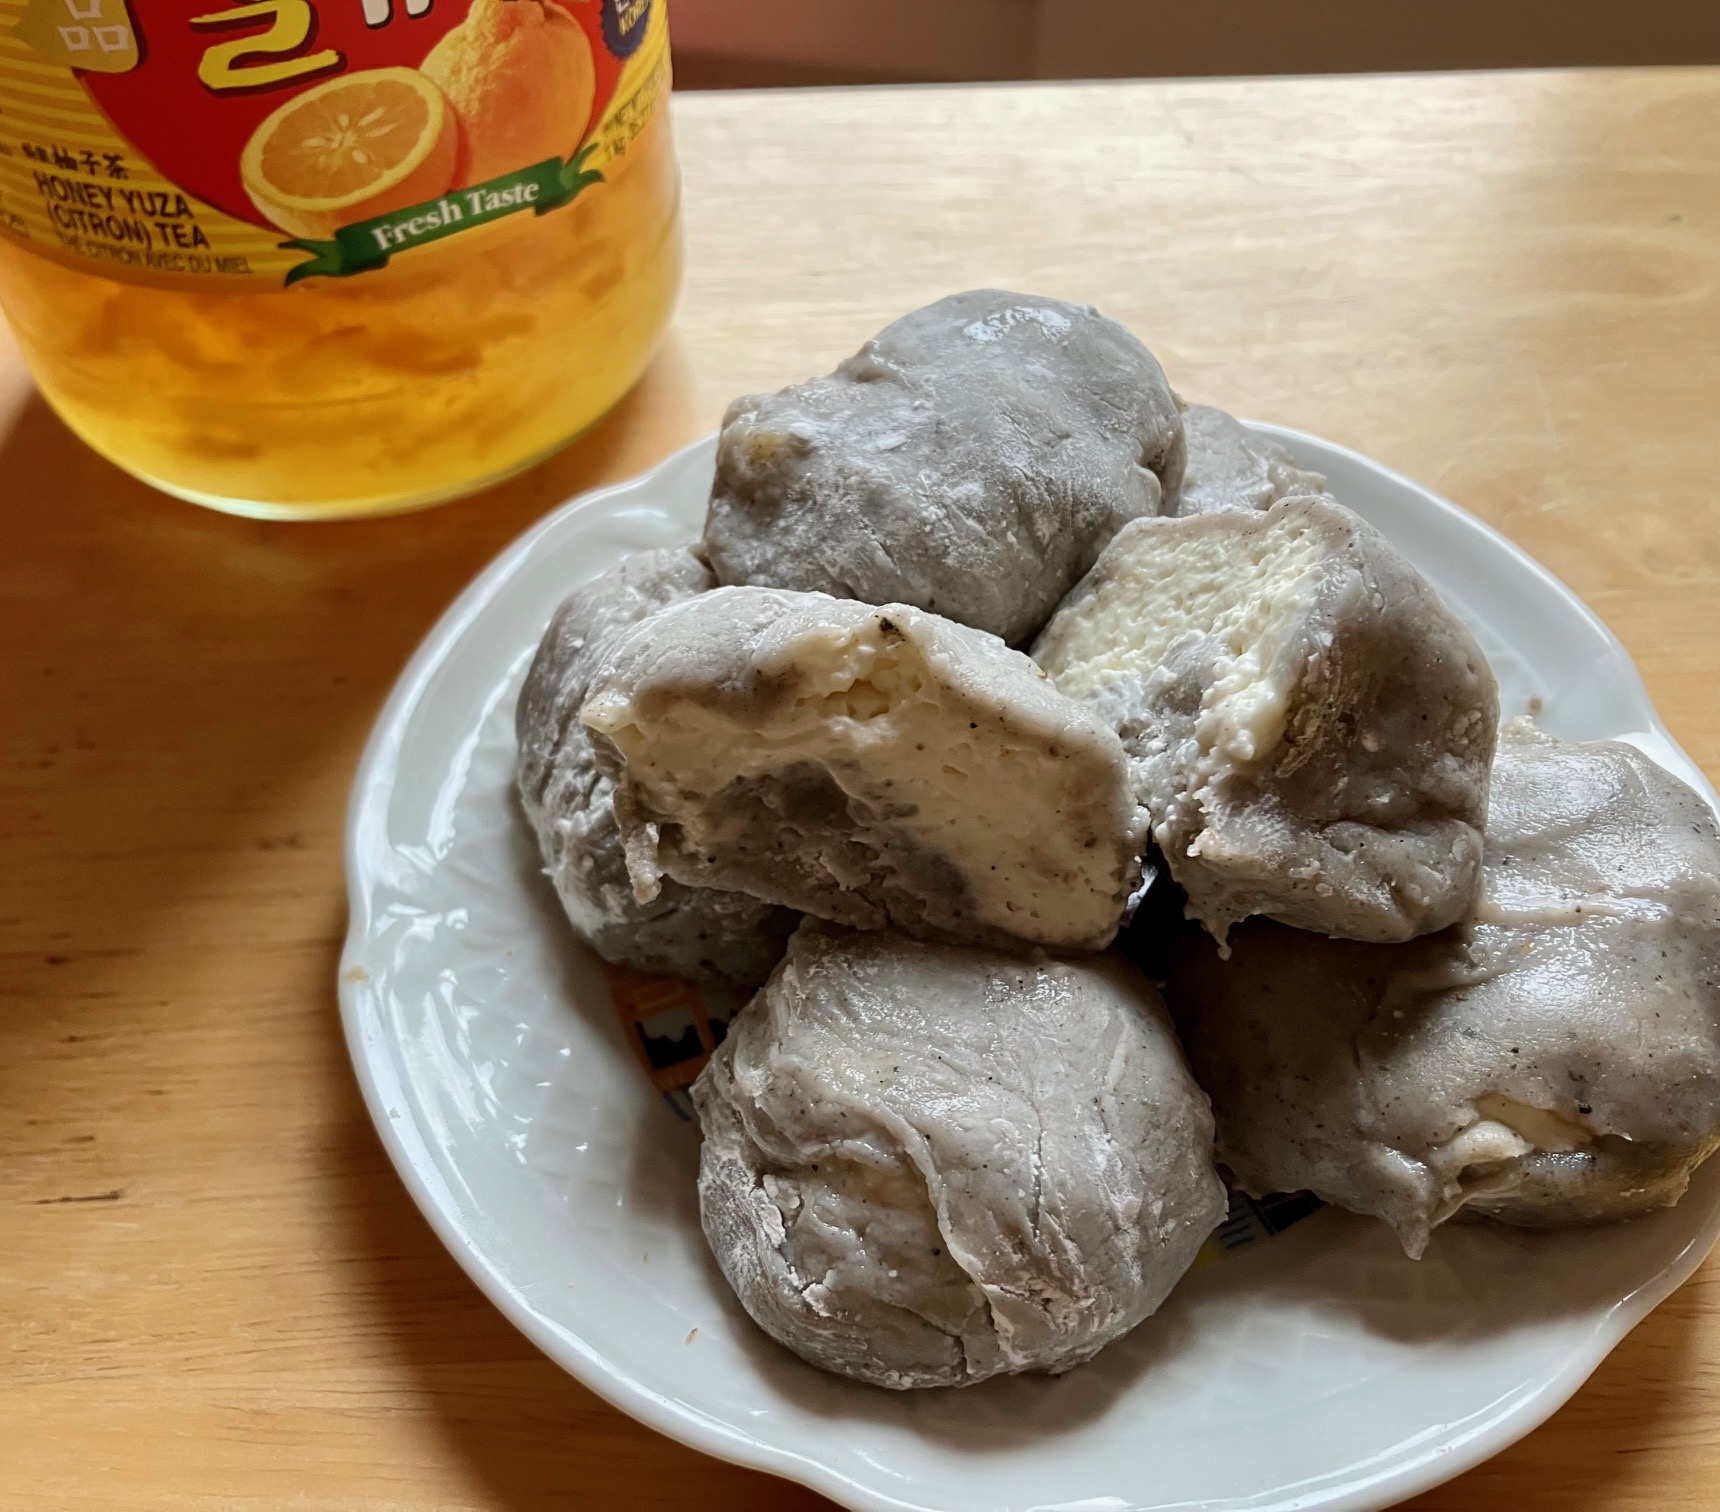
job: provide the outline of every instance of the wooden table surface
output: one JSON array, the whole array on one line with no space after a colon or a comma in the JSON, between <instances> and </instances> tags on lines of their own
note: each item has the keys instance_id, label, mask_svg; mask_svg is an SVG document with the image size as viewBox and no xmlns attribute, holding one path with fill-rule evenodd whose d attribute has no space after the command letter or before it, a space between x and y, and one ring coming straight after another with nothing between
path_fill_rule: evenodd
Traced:
<instances>
[{"instance_id":1,"label":"wooden table surface","mask_svg":"<svg viewBox=\"0 0 1720 1512\"><path fill-rule=\"evenodd\" d=\"M349 779L369 724L405 657L461 585L529 522L574 492L634 473L715 423L727 398L822 370L887 319L947 291L984 282L1095 302L1144 336L1184 394L1336 438L1425 481L1497 525L1579 591L1627 642L1677 738L1720 776L1720 506L1720 70L701 96L677 99L691 265L674 335L639 391L582 444L492 494L416 517L321 527L243 523L154 495L79 446L28 388L11 348L0 344L0 1502L2 1512L343 1512L656 1508L806 1512L829 1504L798 1488L701 1458L615 1413L534 1352L467 1282L405 1197L368 1126L339 1036L333 980L342 931L341 822ZM1423 1512L1659 1512L1720 1506L1720 1269L1712 1262L1625 1341L1555 1420L1487 1465L1413 1504Z\"/></svg>"}]
</instances>

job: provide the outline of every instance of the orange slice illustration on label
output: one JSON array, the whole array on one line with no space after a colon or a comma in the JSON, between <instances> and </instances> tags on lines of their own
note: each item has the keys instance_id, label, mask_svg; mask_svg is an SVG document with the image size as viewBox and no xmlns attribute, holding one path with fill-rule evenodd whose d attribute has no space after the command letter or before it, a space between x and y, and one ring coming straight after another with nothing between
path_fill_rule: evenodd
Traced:
<instances>
[{"instance_id":1,"label":"orange slice illustration on label","mask_svg":"<svg viewBox=\"0 0 1720 1512\"><path fill-rule=\"evenodd\" d=\"M393 67L346 74L302 92L264 119L246 144L240 163L243 186L258 210L275 225L297 237L328 240L342 226L435 198L453 184L459 137L454 116L437 84L413 68Z\"/></svg>"}]
</instances>

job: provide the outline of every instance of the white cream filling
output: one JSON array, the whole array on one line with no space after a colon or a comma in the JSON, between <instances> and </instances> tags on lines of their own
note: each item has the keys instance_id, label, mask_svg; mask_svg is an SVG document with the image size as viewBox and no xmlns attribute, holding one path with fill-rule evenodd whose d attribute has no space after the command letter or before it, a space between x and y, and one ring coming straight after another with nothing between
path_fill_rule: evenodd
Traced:
<instances>
[{"instance_id":1,"label":"white cream filling","mask_svg":"<svg viewBox=\"0 0 1720 1512\"><path fill-rule=\"evenodd\" d=\"M1539 1152L1564 1153L1586 1148L1594 1141L1591 1132L1581 1124L1558 1113L1522 1103L1498 1093L1486 1093L1474 1099L1474 1108L1483 1119L1496 1121L1506 1126Z\"/></svg>"},{"instance_id":2,"label":"white cream filling","mask_svg":"<svg viewBox=\"0 0 1720 1512\"><path fill-rule=\"evenodd\" d=\"M1282 654L1309 613L1319 582L1323 551L1306 531L1282 526L1254 536L1246 553L1238 555L1235 535L1209 529L1182 532L1155 526L1126 533L1108 555L1106 580L1091 597L1058 615L1035 650L1036 657L1065 693L1099 704L1116 683L1148 681L1180 642L1195 636L1215 639L1221 646L1213 680L1205 690L1195 732L1201 755L1236 764L1263 759L1283 738L1299 670Z\"/></svg>"},{"instance_id":3,"label":"white cream filling","mask_svg":"<svg viewBox=\"0 0 1720 1512\"><path fill-rule=\"evenodd\" d=\"M1591 1133L1580 1124L1555 1112L1523 1103L1499 1093L1485 1093L1473 1100L1474 1120L1426 1157L1426 1165L1449 1186L1462 1184L1471 1170L1540 1153L1565 1153L1587 1148L1593 1143Z\"/></svg>"},{"instance_id":4,"label":"white cream filling","mask_svg":"<svg viewBox=\"0 0 1720 1512\"><path fill-rule=\"evenodd\" d=\"M995 713L971 712L940 681L913 642L883 632L875 619L854 630L827 629L796 641L791 666L759 668L766 674L789 672L799 694L750 720L744 707L719 709L687 699L655 699L651 716L620 692L599 695L587 703L580 717L615 743L646 810L681 827L690 848L705 848L722 822L710 805L732 782L768 776L803 761L822 767L847 795L879 812L883 822L925 850L943 854L967 879L979 923L1043 943L1086 943L1113 925L1128 864L1121 828L1091 844L1071 815L1102 819L1106 807L1091 790L1103 774L1073 751L1002 728ZM835 878L845 888L864 881L864 874Z\"/></svg>"},{"instance_id":5,"label":"white cream filling","mask_svg":"<svg viewBox=\"0 0 1720 1512\"><path fill-rule=\"evenodd\" d=\"M1458 1181L1471 1168L1517 1158L1533 1153L1536 1146L1503 1121L1490 1118L1478 1118L1443 1144L1430 1151L1426 1163L1436 1174L1448 1181Z\"/></svg>"}]
</instances>

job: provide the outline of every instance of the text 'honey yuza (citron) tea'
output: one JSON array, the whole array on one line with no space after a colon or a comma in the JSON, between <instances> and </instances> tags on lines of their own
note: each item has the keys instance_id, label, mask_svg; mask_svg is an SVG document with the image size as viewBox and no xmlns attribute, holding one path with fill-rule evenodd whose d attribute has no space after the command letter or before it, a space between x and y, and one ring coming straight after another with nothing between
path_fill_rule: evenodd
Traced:
<instances>
[{"instance_id":1,"label":"text 'honey yuza (citron) tea'","mask_svg":"<svg viewBox=\"0 0 1720 1512\"><path fill-rule=\"evenodd\" d=\"M668 319L679 277L678 176L668 123L669 53L662 0L85 0L0 0L0 301L44 394L75 431L123 467L182 497L242 512L282 516L334 515L400 509L469 491L557 448L607 410L641 373Z\"/></svg>"}]
</instances>

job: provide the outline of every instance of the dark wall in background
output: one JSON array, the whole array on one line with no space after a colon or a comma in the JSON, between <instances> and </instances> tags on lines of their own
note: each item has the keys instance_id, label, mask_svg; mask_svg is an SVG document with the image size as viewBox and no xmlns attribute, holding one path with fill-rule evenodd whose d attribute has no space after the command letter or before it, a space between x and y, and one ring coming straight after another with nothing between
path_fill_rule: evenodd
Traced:
<instances>
[{"instance_id":1,"label":"dark wall in background","mask_svg":"<svg viewBox=\"0 0 1720 1512\"><path fill-rule=\"evenodd\" d=\"M681 88L987 79L1181 76L1693 63L1720 63L1720 0L1182 0L1177 5L1148 0L669 0Z\"/></svg>"},{"instance_id":2,"label":"dark wall in background","mask_svg":"<svg viewBox=\"0 0 1720 1512\"><path fill-rule=\"evenodd\" d=\"M1134 0L1063 0L1042 17L1037 62L1040 76L1210 75L1720 62L1720 0L1217 0L1177 6Z\"/></svg>"}]
</instances>

